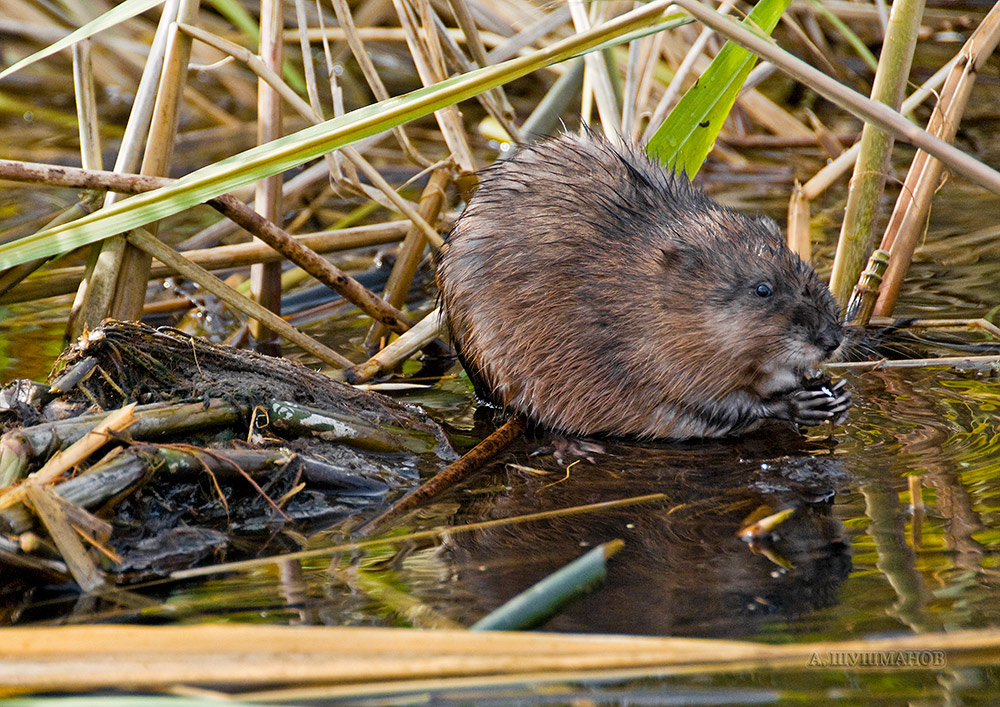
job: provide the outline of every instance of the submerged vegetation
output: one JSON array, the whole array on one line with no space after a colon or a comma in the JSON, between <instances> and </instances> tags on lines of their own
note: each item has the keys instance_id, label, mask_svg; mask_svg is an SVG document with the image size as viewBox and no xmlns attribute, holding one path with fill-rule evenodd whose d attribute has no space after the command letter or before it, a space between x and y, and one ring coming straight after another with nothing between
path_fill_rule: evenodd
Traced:
<instances>
[{"instance_id":1,"label":"submerged vegetation","mask_svg":"<svg viewBox=\"0 0 1000 707\"><path fill-rule=\"evenodd\" d=\"M750 441L699 449L612 449L624 462L579 492L570 480L586 463L546 469L528 458L503 468L522 487L489 505L493 487L447 494L526 432L519 420L473 419L471 390L452 364L433 285L432 262L485 165L538 136L582 128L645 144L652 155L716 191L727 175L763 195L769 173L781 168L790 246L825 273L848 321L872 334L857 345L860 361L837 364L864 393L869 370L900 396L921 397L891 377L894 367L955 366L985 377L944 379L968 400L927 405L929 415L968 419L969 439L949 438L960 449L986 445L978 483L997 483L995 409L1000 277L986 273L993 306L933 311L931 319L890 321L925 310L906 301L904 283L946 173L995 211L1000 193L997 147L961 135L962 116L983 79L996 91L1000 7L761 0L753 7L734 1L375 0L50 2L5 0L0 78L0 299L6 319L1 349L10 377L39 379L55 361L48 383L14 380L0 394L0 565L4 621L207 621L213 600L196 594L177 604L160 598L178 583L234 573L248 583L275 572L283 621L345 626L296 637L272 627L8 630L0 692L226 686L257 700L295 700L598 680L614 685L649 676L722 676L760 669L781 671L809 697L809 668L937 670L996 664L1000 633L937 622L927 608L903 525L918 549L926 498L952 498L952 483L908 477L905 494L866 478L861 485L875 565L899 595L890 615L920 636L861 641L881 629L836 632L829 643L802 631L787 647L732 641L469 634L460 628L517 628L540 623L604 575L606 560L644 571L650 554L695 568L674 601L689 608L624 619L607 630L720 637L728 621L751 627L772 609L802 616L829 608L851 568L848 543L825 503L850 480L832 439ZM453 554L467 606L447 611L399 586L398 573L446 574L443 552ZM997 550L996 529L971 503L951 502L944 522L964 528L962 558ZM525 563L544 558L545 574L498 584L468 569L502 544ZM114 649L124 671L30 669L88 660L89 642ZM365 605L338 599L324 616L305 599L317 575ZM603 631L592 604L591 623L571 614L546 625L557 630ZM733 576L705 576L705 544L719 549ZM995 220L969 241L987 260L995 254ZM607 526L578 545L569 524L581 516ZM824 236L851 180L835 252ZM649 601L616 584L607 593L621 605ZM858 448L885 444L875 426L857 434ZM424 404L439 420L359 386ZM67 611L64 598L79 590L94 603ZM357 628L371 623L429 628L429 632ZM699 622L701 592L719 622ZM967 572L993 576L996 564L984 559ZM879 664L829 657L872 653ZM245 665L248 643L264 646ZM238 350L282 354L295 363ZM244 620L261 621L255 602Z\"/></svg>"}]
</instances>

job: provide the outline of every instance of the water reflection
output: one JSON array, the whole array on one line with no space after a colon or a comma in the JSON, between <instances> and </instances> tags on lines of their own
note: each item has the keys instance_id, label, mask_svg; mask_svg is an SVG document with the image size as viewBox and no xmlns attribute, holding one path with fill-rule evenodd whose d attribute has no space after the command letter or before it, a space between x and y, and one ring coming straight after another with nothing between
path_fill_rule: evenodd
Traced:
<instances>
[{"instance_id":1,"label":"water reflection","mask_svg":"<svg viewBox=\"0 0 1000 707\"><path fill-rule=\"evenodd\" d=\"M486 496L468 495L457 518L508 517L543 508L570 507L633 494L660 492L668 497L665 503L511 526L456 536L446 549L456 585L470 600L462 613L465 621L487 612L592 546L616 538L625 539L625 548L611 562L605 586L545 624L546 630L673 635L726 636L753 634L761 622L784 621L834 603L851 566L849 546L842 526L830 513L836 487L848 481L840 461L825 451L823 456L809 456L803 448L792 452L772 438L758 437L735 444L709 444L678 448L615 444L595 465L577 464L565 475L550 463L544 476L497 470L494 478L506 484L503 491ZM745 521L783 509L795 510L775 531L774 541L753 548L736 536Z\"/></svg>"}]
</instances>

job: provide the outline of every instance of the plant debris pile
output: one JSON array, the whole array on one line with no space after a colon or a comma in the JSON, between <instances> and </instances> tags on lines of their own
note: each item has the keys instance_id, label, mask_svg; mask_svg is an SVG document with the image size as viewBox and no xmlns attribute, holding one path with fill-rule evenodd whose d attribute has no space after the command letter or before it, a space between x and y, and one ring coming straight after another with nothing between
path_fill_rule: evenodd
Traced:
<instances>
[{"instance_id":1,"label":"plant debris pile","mask_svg":"<svg viewBox=\"0 0 1000 707\"><path fill-rule=\"evenodd\" d=\"M112 321L89 333L59 357L48 385L16 380L0 392L0 563L38 581L75 580L83 589L99 588L111 574L119 584L154 577L213 558L257 556L266 543L270 553L282 529L327 526L382 502L387 492L414 484L421 470L429 471L455 456L440 427L421 412L376 393L357 389L289 361L217 345L171 330Z\"/></svg>"}]
</instances>

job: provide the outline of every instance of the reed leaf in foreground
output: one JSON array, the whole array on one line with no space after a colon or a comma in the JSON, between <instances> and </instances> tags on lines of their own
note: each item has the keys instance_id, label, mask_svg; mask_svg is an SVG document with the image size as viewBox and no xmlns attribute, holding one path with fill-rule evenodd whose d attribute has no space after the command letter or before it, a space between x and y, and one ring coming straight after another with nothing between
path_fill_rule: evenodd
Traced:
<instances>
[{"instance_id":1,"label":"reed leaf in foreground","mask_svg":"<svg viewBox=\"0 0 1000 707\"><path fill-rule=\"evenodd\" d=\"M757 60L754 54L729 41L716 56L706 71L687 91L648 142L646 150L662 163L684 173L689 177L695 176L709 153L746 79ZM792 0L760 0L743 24L747 27L770 34Z\"/></svg>"},{"instance_id":2,"label":"reed leaf in foreground","mask_svg":"<svg viewBox=\"0 0 1000 707\"><path fill-rule=\"evenodd\" d=\"M19 61L0 72L0 80L33 63L67 48L104 30L110 28L163 3L163 0L126 0L105 13L70 33L65 37Z\"/></svg>"},{"instance_id":3,"label":"reed leaf in foreground","mask_svg":"<svg viewBox=\"0 0 1000 707\"><path fill-rule=\"evenodd\" d=\"M0 246L0 271L25 262L58 254L169 216L241 186L284 171L356 141L379 133L471 97L536 70L591 50L598 45L661 20L663 13L670 4L668 0L658 0L588 31L569 37L531 54L453 77L434 85L355 110L350 113L249 150L189 174L169 187L128 198L65 226L50 229Z\"/></svg>"}]
</instances>

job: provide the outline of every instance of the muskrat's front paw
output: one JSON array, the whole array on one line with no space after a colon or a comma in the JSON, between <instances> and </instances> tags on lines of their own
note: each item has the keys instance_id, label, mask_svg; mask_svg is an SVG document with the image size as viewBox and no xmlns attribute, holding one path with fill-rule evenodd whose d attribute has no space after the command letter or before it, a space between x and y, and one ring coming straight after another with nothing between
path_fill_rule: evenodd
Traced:
<instances>
[{"instance_id":1,"label":"muskrat's front paw","mask_svg":"<svg viewBox=\"0 0 1000 707\"><path fill-rule=\"evenodd\" d=\"M846 385L846 381L842 379L832 384L827 380L822 380L807 387L789 394L787 399L789 404L789 419L796 424L804 426L813 426L828 422L839 425L846 420L848 410L852 403L852 396Z\"/></svg>"}]
</instances>

